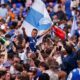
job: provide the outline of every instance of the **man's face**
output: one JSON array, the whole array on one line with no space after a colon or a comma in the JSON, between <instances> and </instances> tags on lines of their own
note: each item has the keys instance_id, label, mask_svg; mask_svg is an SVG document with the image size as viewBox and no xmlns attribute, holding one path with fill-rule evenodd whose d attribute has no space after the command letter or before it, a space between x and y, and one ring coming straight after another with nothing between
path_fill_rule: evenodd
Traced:
<instances>
[{"instance_id":1,"label":"man's face","mask_svg":"<svg viewBox=\"0 0 80 80\"><path fill-rule=\"evenodd\" d=\"M32 34L31 32L32 37L36 37L38 32L39 31L33 30L32 29Z\"/></svg>"},{"instance_id":2,"label":"man's face","mask_svg":"<svg viewBox=\"0 0 80 80\"><path fill-rule=\"evenodd\" d=\"M44 44L44 48L47 49L49 48L49 45L46 41Z\"/></svg>"},{"instance_id":3,"label":"man's face","mask_svg":"<svg viewBox=\"0 0 80 80\"><path fill-rule=\"evenodd\" d=\"M16 4L13 4L13 8L16 8Z\"/></svg>"},{"instance_id":4,"label":"man's face","mask_svg":"<svg viewBox=\"0 0 80 80\"><path fill-rule=\"evenodd\" d=\"M61 0L62 3L65 3L67 1L65 0Z\"/></svg>"},{"instance_id":5,"label":"man's face","mask_svg":"<svg viewBox=\"0 0 80 80\"><path fill-rule=\"evenodd\" d=\"M20 59L18 57L14 57L14 61L13 59L14 63L20 63Z\"/></svg>"},{"instance_id":6,"label":"man's face","mask_svg":"<svg viewBox=\"0 0 80 80\"><path fill-rule=\"evenodd\" d=\"M40 66L39 67L40 71L43 72L45 70L44 67Z\"/></svg>"},{"instance_id":7,"label":"man's face","mask_svg":"<svg viewBox=\"0 0 80 80\"><path fill-rule=\"evenodd\" d=\"M3 63L4 61L4 57L3 55L0 59L0 62Z\"/></svg>"}]
</instances>

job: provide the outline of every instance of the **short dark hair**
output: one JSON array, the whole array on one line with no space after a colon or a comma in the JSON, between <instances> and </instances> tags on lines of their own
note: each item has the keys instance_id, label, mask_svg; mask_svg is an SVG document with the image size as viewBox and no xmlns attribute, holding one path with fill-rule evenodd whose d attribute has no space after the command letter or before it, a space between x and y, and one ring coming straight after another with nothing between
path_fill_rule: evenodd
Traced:
<instances>
[{"instance_id":1,"label":"short dark hair","mask_svg":"<svg viewBox=\"0 0 80 80\"><path fill-rule=\"evenodd\" d=\"M6 56L4 54L0 54L0 58Z\"/></svg>"},{"instance_id":2,"label":"short dark hair","mask_svg":"<svg viewBox=\"0 0 80 80\"><path fill-rule=\"evenodd\" d=\"M33 30L38 32L38 30L34 28Z\"/></svg>"},{"instance_id":3,"label":"short dark hair","mask_svg":"<svg viewBox=\"0 0 80 80\"><path fill-rule=\"evenodd\" d=\"M23 70L23 68L21 64L17 63L15 66L16 70L20 72L24 71Z\"/></svg>"},{"instance_id":4,"label":"short dark hair","mask_svg":"<svg viewBox=\"0 0 80 80\"><path fill-rule=\"evenodd\" d=\"M49 69L49 66L44 62L42 62L38 65L44 67L46 71L47 70Z\"/></svg>"},{"instance_id":5,"label":"short dark hair","mask_svg":"<svg viewBox=\"0 0 80 80\"><path fill-rule=\"evenodd\" d=\"M66 45L65 48L68 54L71 54L72 52L72 46L68 45Z\"/></svg>"},{"instance_id":6,"label":"short dark hair","mask_svg":"<svg viewBox=\"0 0 80 80\"><path fill-rule=\"evenodd\" d=\"M0 70L0 78L6 74L7 73L6 70Z\"/></svg>"}]
</instances>

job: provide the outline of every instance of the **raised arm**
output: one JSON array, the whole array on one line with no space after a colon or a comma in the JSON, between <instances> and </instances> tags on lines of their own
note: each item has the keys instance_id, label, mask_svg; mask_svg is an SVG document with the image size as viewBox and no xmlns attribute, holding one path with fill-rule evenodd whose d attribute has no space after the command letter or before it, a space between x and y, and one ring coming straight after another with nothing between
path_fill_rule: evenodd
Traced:
<instances>
[{"instance_id":1,"label":"raised arm","mask_svg":"<svg viewBox=\"0 0 80 80\"><path fill-rule=\"evenodd\" d=\"M38 49L37 51L39 55L40 61L43 62L44 62L44 58L42 56L40 51Z\"/></svg>"},{"instance_id":2,"label":"raised arm","mask_svg":"<svg viewBox=\"0 0 80 80\"><path fill-rule=\"evenodd\" d=\"M56 45L52 50L49 56L50 57L52 57L54 53L56 50Z\"/></svg>"},{"instance_id":3,"label":"raised arm","mask_svg":"<svg viewBox=\"0 0 80 80\"><path fill-rule=\"evenodd\" d=\"M24 27L22 27L23 34L25 39L26 39L27 35Z\"/></svg>"},{"instance_id":4,"label":"raised arm","mask_svg":"<svg viewBox=\"0 0 80 80\"><path fill-rule=\"evenodd\" d=\"M46 35L46 34L50 32L51 28L43 32L40 36Z\"/></svg>"}]
</instances>

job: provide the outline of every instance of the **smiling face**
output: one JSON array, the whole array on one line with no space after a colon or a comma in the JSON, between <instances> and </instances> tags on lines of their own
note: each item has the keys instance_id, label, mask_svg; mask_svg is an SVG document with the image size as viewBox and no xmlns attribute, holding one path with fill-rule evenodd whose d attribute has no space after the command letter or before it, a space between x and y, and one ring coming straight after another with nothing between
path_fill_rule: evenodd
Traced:
<instances>
[{"instance_id":1,"label":"smiling face","mask_svg":"<svg viewBox=\"0 0 80 80\"><path fill-rule=\"evenodd\" d=\"M31 37L36 37L38 33L37 29L33 29L31 35L33 36Z\"/></svg>"}]
</instances>

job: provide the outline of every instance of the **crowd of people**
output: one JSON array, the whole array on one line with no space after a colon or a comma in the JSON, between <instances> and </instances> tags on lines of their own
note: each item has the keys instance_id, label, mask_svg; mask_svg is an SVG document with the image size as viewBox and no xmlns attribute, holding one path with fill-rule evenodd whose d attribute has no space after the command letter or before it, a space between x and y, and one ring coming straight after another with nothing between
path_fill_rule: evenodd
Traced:
<instances>
[{"instance_id":1,"label":"crowd of people","mask_svg":"<svg viewBox=\"0 0 80 80\"><path fill-rule=\"evenodd\" d=\"M21 26L30 9L30 7L34 2L36 0L0 0L0 80L80 80L80 1L78 0L52 0L51 2L47 2L47 0L43 0L46 6L46 8L54 24L64 31L66 34L66 39L64 40L61 39L55 35L51 35L51 28L45 31L40 35L38 35L38 31L37 29L33 29L30 36L27 35L26 32L25 28L22 27L22 32L24 33L20 33L18 30ZM75 32L73 36L72 37L70 33L73 22L73 18L74 12L76 15L76 19L78 28ZM37 45L36 45L39 40L40 36L41 37L44 36L41 43ZM27 25L26 26L27 28Z\"/></svg>"}]
</instances>

